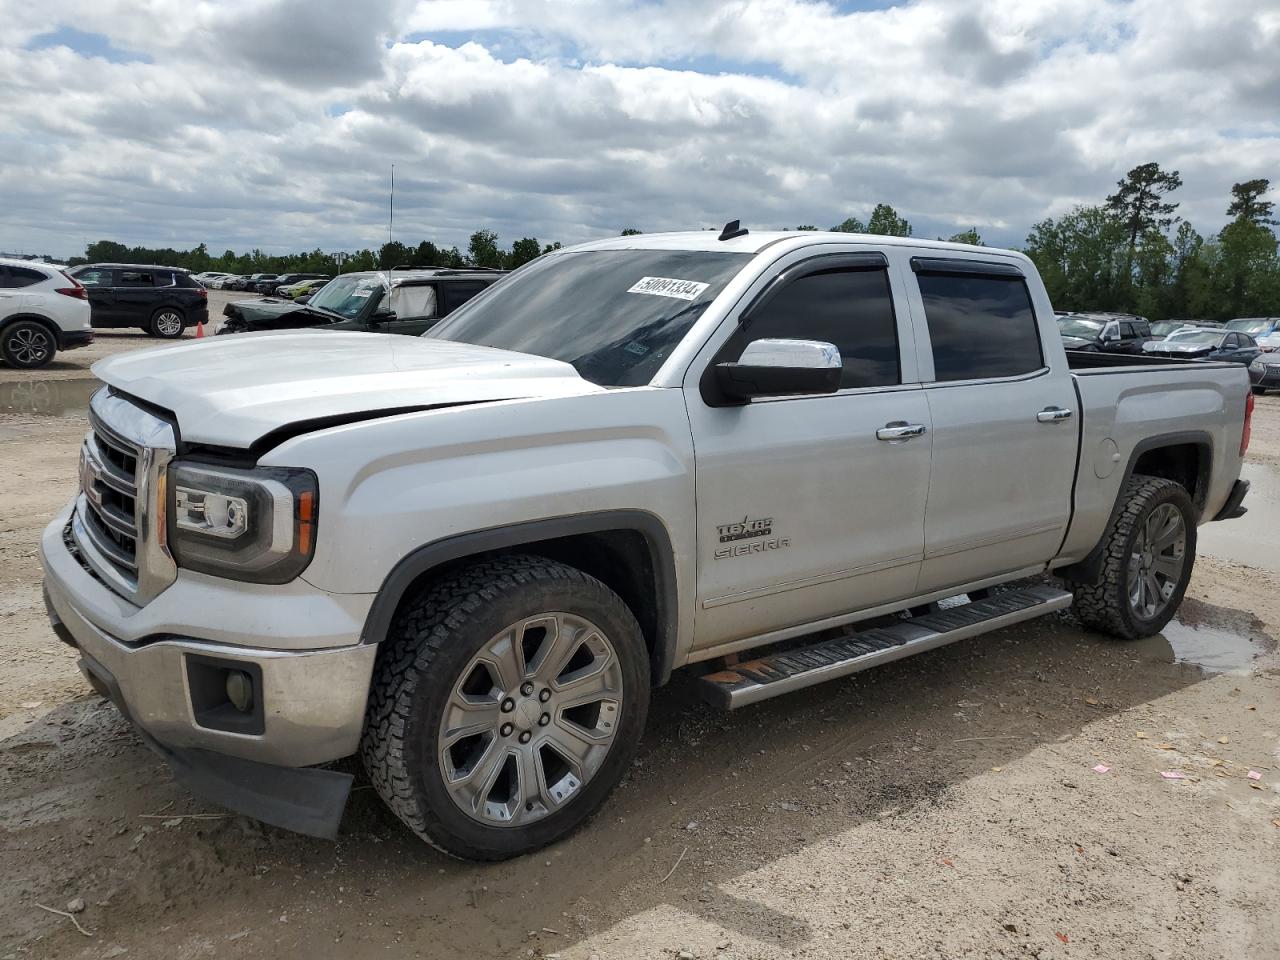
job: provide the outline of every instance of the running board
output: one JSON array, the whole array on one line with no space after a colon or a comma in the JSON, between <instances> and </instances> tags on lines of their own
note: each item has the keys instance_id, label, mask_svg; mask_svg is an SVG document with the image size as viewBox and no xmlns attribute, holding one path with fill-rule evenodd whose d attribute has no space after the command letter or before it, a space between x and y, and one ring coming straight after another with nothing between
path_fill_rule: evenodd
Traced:
<instances>
[{"instance_id":1,"label":"running board","mask_svg":"<svg viewBox=\"0 0 1280 960\"><path fill-rule=\"evenodd\" d=\"M805 647L738 664L701 678L698 685L705 699L713 705L730 710L807 687L1066 608L1073 601L1071 593L1043 584L1005 592L982 600L907 619L888 627L872 628Z\"/></svg>"}]
</instances>

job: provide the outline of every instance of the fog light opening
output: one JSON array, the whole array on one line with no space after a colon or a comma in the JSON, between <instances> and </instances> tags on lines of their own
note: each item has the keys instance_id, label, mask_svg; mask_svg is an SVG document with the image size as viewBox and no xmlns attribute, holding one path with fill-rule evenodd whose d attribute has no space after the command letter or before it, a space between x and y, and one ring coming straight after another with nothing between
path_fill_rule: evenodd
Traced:
<instances>
[{"instance_id":1,"label":"fog light opening","mask_svg":"<svg viewBox=\"0 0 1280 960\"><path fill-rule=\"evenodd\" d=\"M245 672L237 670L228 670L226 681L226 695L231 704L241 713L250 713L253 709L254 703L252 678Z\"/></svg>"}]
</instances>

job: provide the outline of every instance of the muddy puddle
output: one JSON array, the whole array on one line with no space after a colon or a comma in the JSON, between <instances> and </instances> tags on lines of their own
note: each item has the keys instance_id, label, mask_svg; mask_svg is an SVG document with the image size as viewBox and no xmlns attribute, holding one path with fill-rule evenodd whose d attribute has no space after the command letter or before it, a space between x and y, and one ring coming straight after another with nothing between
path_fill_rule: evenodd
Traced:
<instances>
[{"instance_id":1,"label":"muddy puddle","mask_svg":"<svg viewBox=\"0 0 1280 960\"><path fill-rule=\"evenodd\" d=\"M1134 647L1144 659L1161 662L1184 664L1212 673L1247 675L1253 668L1256 659L1275 648L1275 642L1265 633L1242 624L1219 624L1205 622L1190 609L1186 609L1186 614L1170 622L1160 634L1135 643ZM1194 601L1187 600L1185 606L1192 609Z\"/></svg>"},{"instance_id":2,"label":"muddy puddle","mask_svg":"<svg viewBox=\"0 0 1280 960\"><path fill-rule=\"evenodd\" d=\"M1280 574L1280 468L1275 465L1245 462L1240 476L1252 484L1243 504L1249 509L1244 517L1235 520L1204 524L1198 530L1198 552L1268 570Z\"/></svg>"},{"instance_id":3,"label":"muddy puddle","mask_svg":"<svg viewBox=\"0 0 1280 960\"><path fill-rule=\"evenodd\" d=\"M87 416L89 398L102 385L97 379L84 379L19 381L0 383L0 414L47 416L63 418L82 418Z\"/></svg>"}]
</instances>

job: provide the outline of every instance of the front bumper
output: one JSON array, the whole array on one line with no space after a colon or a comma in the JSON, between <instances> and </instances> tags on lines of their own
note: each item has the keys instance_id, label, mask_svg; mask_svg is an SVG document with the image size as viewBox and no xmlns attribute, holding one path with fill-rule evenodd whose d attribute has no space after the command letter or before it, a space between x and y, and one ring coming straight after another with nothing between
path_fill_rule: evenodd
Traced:
<instances>
[{"instance_id":1,"label":"front bumper","mask_svg":"<svg viewBox=\"0 0 1280 960\"><path fill-rule=\"evenodd\" d=\"M1252 385L1269 389L1280 389L1280 366L1267 365L1261 372L1250 366L1249 371Z\"/></svg>"}]
</instances>

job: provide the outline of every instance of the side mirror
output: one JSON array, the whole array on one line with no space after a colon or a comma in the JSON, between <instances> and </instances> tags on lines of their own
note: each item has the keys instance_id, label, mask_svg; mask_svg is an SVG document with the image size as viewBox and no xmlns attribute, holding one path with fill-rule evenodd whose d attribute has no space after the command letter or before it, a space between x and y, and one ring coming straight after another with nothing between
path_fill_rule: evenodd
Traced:
<instances>
[{"instance_id":1,"label":"side mirror","mask_svg":"<svg viewBox=\"0 0 1280 960\"><path fill-rule=\"evenodd\" d=\"M715 368L716 383L722 396L734 402L746 402L757 397L815 395L831 394L838 390L842 371L842 362L839 351L833 344L817 341L786 339L760 339L748 344L738 361L717 364Z\"/></svg>"},{"instance_id":2,"label":"side mirror","mask_svg":"<svg viewBox=\"0 0 1280 960\"><path fill-rule=\"evenodd\" d=\"M367 322L374 325L396 320L397 316L394 311L387 309L379 309L370 315Z\"/></svg>"}]
</instances>

